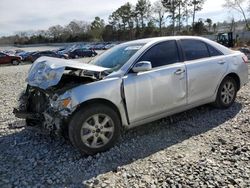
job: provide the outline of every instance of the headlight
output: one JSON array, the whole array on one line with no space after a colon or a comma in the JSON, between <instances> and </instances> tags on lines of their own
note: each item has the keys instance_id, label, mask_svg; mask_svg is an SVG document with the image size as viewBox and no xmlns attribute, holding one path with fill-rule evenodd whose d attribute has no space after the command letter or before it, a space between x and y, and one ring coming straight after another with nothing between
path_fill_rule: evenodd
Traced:
<instances>
[{"instance_id":1,"label":"headlight","mask_svg":"<svg viewBox=\"0 0 250 188\"><path fill-rule=\"evenodd\" d=\"M56 101L51 101L51 107L56 110L62 110L68 108L70 108L71 102L71 98L67 98L65 99L64 99Z\"/></svg>"},{"instance_id":2,"label":"headlight","mask_svg":"<svg viewBox=\"0 0 250 188\"><path fill-rule=\"evenodd\" d=\"M56 71L53 70L49 71L51 70L47 70L45 75L44 76L45 79L47 80L51 80L55 79L57 74L56 75Z\"/></svg>"}]
</instances>

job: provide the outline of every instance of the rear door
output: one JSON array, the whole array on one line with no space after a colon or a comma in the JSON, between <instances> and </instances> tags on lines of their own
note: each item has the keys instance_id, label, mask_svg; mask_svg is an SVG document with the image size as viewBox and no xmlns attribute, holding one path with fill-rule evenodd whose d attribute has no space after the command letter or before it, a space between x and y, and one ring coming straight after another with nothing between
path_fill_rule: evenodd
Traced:
<instances>
[{"instance_id":1,"label":"rear door","mask_svg":"<svg viewBox=\"0 0 250 188\"><path fill-rule=\"evenodd\" d=\"M136 73L131 72L124 77L124 89L128 113L129 121L132 123L155 115L160 114L172 109L186 104L186 81L185 64L180 61L177 45L175 40L172 40L159 43L152 47L147 51L142 56L137 62L142 61L150 61L152 65L152 70L144 72Z\"/></svg>"},{"instance_id":2,"label":"rear door","mask_svg":"<svg viewBox=\"0 0 250 188\"><path fill-rule=\"evenodd\" d=\"M216 49L210 45L200 40L192 39L185 39L181 41L181 45L183 50L187 72L187 76L188 98L188 104L193 103L211 97L215 94L217 87L226 71L227 67L227 63L226 62L223 54Z\"/></svg>"}]
</instances>

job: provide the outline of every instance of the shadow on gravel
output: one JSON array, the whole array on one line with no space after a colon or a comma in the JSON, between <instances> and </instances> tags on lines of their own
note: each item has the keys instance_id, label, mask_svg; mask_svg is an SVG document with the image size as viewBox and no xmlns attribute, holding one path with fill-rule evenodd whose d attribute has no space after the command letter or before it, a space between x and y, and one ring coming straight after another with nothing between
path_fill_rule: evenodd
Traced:
<instances>
[{"instance_id":1,"label":"shadow on gravel","mask_svg":"<svg viewBox=\"0 0 250 188\"><path fill-rule=\"evenodd\" d=\"M112 171L116 172L118 167L146 157L159 151L181 142L189 138L206 132L220 125L234 117L242 108L241 104L236 101L233 106L225 110L216 109L208 105L203 106L163 119L159 121L138 127L128 131L124 134L118 144L110 150L92 157L91 156L85 157L81 156L70 144L63 140L49 137L49 136L37 134L35 132L25 129L17 133L11 134L0 138L0 158L1 164L0 170L1 178L7 179L12 184L17 181L21 186L23 181L31 185L44 185L53 184L60 187L60 185L78 187L83 184L82 182L107 172Z\"/></svg>"}]
</instances>

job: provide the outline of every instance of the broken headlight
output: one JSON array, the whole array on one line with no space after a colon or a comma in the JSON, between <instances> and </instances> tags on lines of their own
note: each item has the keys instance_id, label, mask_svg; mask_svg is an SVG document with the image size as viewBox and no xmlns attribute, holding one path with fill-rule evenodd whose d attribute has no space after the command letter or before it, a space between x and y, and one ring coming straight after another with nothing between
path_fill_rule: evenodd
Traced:
<instances>
[{"instance_id":1,"label":"broken headlight","mask_svg":"<svg viewBox=\"0 0 250 188\"><path fill-rule=\"evenodd\" d=\"M51 101L50 103L52 108L56 110L62 111L61 110L69 108L68 109L72 108L71 107L72 102L71 104L71 99L69 96L68 98L56 100L57 101L51 100Z\"/></svg>"}]
</instances>

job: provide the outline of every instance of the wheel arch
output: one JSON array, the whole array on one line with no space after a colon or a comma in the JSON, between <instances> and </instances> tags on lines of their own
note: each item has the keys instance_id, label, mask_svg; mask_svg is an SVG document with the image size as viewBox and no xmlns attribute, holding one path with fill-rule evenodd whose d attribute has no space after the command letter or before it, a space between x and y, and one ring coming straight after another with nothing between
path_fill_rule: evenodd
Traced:
<instances>
[{"instance_id":1,"label":"wheel arch","mask_svg":"<svg viewBox=\"0 0 250 188\"><path fill-rule=\"evenodd\" d=\"M81 109L87 106L93 105L96 104L102 104L108 106L114 110L117 114L119 117L121 123L121 125L123 121L122 120L121 113L118 107L112 102L106 99L101 98L98 98L94 99L90 99L81 103L82 104L79 104L77 108L72 115L74 114Z\"/></svg>"},{"instance_id":2,"label":"wheel arch","mask_svg":"<svg viewBox=\"0 0 250 188\"><path fill-rule=\"evenodd\" d=\"M225 75L223 79L227 78L225 77L230 77L234 79L236 81L237 87L237 92L240 88L241 82L240 83L240 78L236 73L232 72L230 73L229 73L226 75Z\"/></svg>"}]
</instances>

